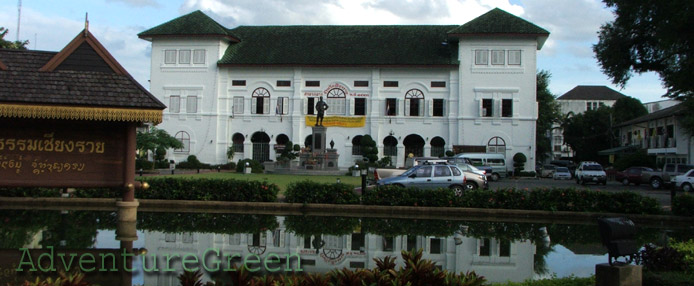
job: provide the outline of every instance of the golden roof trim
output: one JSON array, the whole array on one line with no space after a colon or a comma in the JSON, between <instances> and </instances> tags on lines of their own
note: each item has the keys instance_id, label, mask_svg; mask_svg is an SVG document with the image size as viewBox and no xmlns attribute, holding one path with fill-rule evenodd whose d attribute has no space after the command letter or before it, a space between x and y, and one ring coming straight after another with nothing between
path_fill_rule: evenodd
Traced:
<instances>
[{"instance_id":1,"label":"golden roof trim","mask_svg":"<svg viewBox=\"0 0 694 286\"><path fill-rule=\"evenodd\" d=\"M6 104L0 104L0 117L39 119L52 119L75 120L108 121L145 122L150 122L157 124L162 122L163 111L156 109L109 108L97 107L56 106L38 105Z\"/></svg>"}]
</instances>

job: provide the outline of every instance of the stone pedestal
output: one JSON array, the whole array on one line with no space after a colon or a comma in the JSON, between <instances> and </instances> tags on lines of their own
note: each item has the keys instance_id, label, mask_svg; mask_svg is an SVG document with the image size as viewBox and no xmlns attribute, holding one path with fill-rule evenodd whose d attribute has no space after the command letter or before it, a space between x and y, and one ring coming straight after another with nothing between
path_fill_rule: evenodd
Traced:
<instances>
[{"instance_id":1,"label":"stone pedestal","mask_svg":"<svg viewBox=\"0 0 694 286\"><path fill-rule=\"evenodd\" d=\"M118 208L118 221L129 222L135 222L137 219L137 207L139 206L139 202L136 200L134 201L116 201L116 205Z\"/></svg>"},{"instance_id":2,"label":"stone pedestal","mask_svg":"<svg viewBox=\"0 0 694 286\"><path fill-rule=\"evenodd\" d=\"M324 153L327 148L326 143L327 128L322 126L316 126L312 127L312 142L311 151L315 153Z\"/></svg>"},{"instance_id":3,"label":"stone pedestal","mask_svg":"<svg viewBox=\"0 0 694 286\"><path fill-rule=\"evenodd\" d=\"M596 277L596 286L642 286L642 266L638 265L616 265L612 266L607 263L597 264L595 269Z\"/></svg>"}]
</instances>

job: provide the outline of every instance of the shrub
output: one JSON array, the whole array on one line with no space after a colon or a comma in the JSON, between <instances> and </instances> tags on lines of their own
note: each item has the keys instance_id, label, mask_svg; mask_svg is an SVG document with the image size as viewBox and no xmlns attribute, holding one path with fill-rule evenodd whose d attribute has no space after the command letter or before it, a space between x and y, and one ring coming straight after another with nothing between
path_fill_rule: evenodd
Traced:
<instances>
[{"instance_id":1,"label":"shrub","mask_svg":"<svg viewBox=\"0 0 694 286\"><path fill-rule=\"evenodd\" d=\"M445 152L445 154L447 157L451 157L455 156L455 153L451 150L449 150Z\"/></svg>"},{"instance_id":2,"label":"shrub","mask_svg":"<svg viewBox=\"0 0 694 286\"><path fill-rule=\"evenodd\" d=\"M694 216L694 196L686 194L676 196L673 202L672 207L672 213L679 216Z\"/></svg>"},{"instance_id":3,"label":"shrub","mask_svg":"<svg viewBox=\"0 0 694 286\"><path fill-rule=\"evenodd\" d=\"M687 241L677 242L671 239L670 242L670 246L674 249L679 253L683 255L683 259L684 263L688 266L690 273L694 268L694 238Z\"/></svg>"},{"instance_id":4,"label":"shrub","mask_svg":"<svg viewBox=\"0 0 694 286\"><path fill-rule=\"evenodd\" d=\"M242 159L244 160L239 160L237 164L236 165L236 172L241 173L243 173L245 168L246 163L248 163L251 168L251 172L254 173L263 173L263 167L261 163L252 159Z\"/></svg>"},{"instance_id":5,"label":"shrub","mask_svg":"<svg viewBox=\"0 0 694 286\"><path fill-rule=\"evenodd\" d=\"M186 161L178 163L176 168L187 169L209 169L212 167L208 164L205 164L200 162L195 155L191 155L187 157Z\"/></svg>"},{"instance_id":6,"label":"shrub","mask_svg":"<svg viewBox=\"0 0 694 286\"><path fill-rule=\"evenodd\" d=\"M534 171L520 171L517 176L522 177L536 177L536 172Z\"/></svg>"},{"instance_id":7,"label":"shrub","mask_svg":"<svg viewBox=\"0 0 694 286\"><path fill-rule=\"evenodd\" d=\"M61 189L42 188L22 187L16 188L0 188L0 196L7 197L61 197Z\"/></svg>"},{"instance_id":8,"label":"shrub","mask_svg":"<svg viewBox=\"0 0 694 286\"><path fill-rule=\"evenodd\" d=\"M648 271L644 270L642 279L643 285L673 286L678 286L691 285L691 281L694 281L694 274L690 273L678 272L674 271L668 272L660 272Z\"/></svg>"},{"instance_id":9,"label":"shrub","mask_svg":"<svg viewBox=\"0 0 694 286\"><path fill-rule=\"evenodd\" d=\"M684 260L684 256L675 249L671 247L661 247L651 244L646 244L643 249L639 253L639 264L643 265L644 269L650 271L686 271L687 266Z\"/></svg>"},{"instance_id":10,"label":"shrub","mask_svg":"<svg viewBox=\"0 0 694 286\"><path fill-rule=\"evenodd\" d=\"M141 158L137 158L135 164L136 162L136 170L142 169L145 170L150 170L154 168L154 162L148 161L147 159Z\"/></svg>"},{"instance_id":11,"label":"shrub","mask_svg":"<svg viewBox=\"0 0 694 286\"><path fill-rule=\"evenodd\" d=\"M148 177L146 180L151 187L147 190L136 190L135 198L144 199L188 200L216 201L272 202L276 201L279 188L277 185L265 182L227 179L203 179L168 177ZM74 193L78 197L120 197L120 191L111 189L79 189Z\"/></svg>"},{"instance_id":12,"label":"shrub","mask_svg":"<svg viewBox=\"0 0 694 286\"><path fill-rule=\"evenodd\" d=\"M331 184L318 183L307 180L299 182L296 182L289 184L285 193L286 201L290 203L317 203L340 204L359 204L359 197L353 190L353 186L339 183Z\"/></svg>"},{"instance_id":13,"label":"shrub","mask_svg":"<svg viewBox=\"0 0 694 286\"><path fill-rule=\"evenodd\" d=\"M519 152L514 155L513 158L514 164L513 162L514 168L514 174L517 174L523 171L526 160L527 162L527 157L522 153Z\"/></svg>"},{"instance_id":14,"label":"shrub","mask_svg":"<svg viewBox=\"0 0 694 286\"><path fill-rule=\"evenodd\" d=\"M227 163L218 165L214 165L213 168L213 169L217 169L218 168L222 170L236 170L236 166L237 166L235 162L231 162Z\"/></svg>"}]
</instances>

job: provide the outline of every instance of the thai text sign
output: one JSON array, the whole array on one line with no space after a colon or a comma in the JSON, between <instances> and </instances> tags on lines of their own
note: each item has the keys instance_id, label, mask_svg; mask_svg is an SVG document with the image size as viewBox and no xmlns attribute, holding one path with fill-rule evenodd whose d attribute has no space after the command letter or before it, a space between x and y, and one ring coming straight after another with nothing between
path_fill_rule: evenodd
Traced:
<instances>
[{"instance_id":1,"label":"thai text sign","mask_svg":"<svg viewBox=\"0 0 694 286\"><path fill-rule=\"evenodd\" d=\"M7 119L0 119L0 186L53 187L114 187L123 185L125 142L125 125L121 123L45 120Z\"/></svg>"},{"instance_id":2,"label":"thai text sign","mask_svg":"<svg viewBox=\"0 0 694 286\"><path fill-rule=\"evenodd\" d=\"M340 116L325 116L322 122L323 126L328 127L337 127L356 128L365 126L365 117L363 116L354 117ZM305 119L306 123L306 126L314 126L316 123L316 116L307 115Z\"/></svg>"}]
</instances>

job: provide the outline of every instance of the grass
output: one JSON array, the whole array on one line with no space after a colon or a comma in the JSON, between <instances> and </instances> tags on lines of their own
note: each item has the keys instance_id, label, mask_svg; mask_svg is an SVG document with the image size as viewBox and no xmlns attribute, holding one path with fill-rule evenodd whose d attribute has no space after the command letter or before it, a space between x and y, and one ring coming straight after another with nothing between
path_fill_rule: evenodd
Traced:
<instances>
[{"instance_id":1,"label":"grass","mask_svg":"<svg viewBox=\"0 0 694 286\"><path fill-rule=\"evenodd\" d=\"M280 195L283 195L286 190L288 185L293 182L297 182L305 180L309 180L320 183L335 183L339 177L341 183L352 185L356 187L361 185L361 177L344 176L302 175L272 174L248 174L224 172L221 173L211 172L210 173L190 174L162 175L164 176L200 178L217 179L226 179L265 181L276 184L280 189ZM142 180L146 181L146 176L145 178Z\"/></svg>"},{"instance_id":2,"label":"grass","mask_svg":"<svg viewBox=\"0 0 694 286\"><path fill-rule=\"evenodd\" d=\"M581 278L570 276L571 277L559 278L554 277L545 279L537 280L528 280L521 282L492 283L491 286L591 286L595 285L595 276L585 278Z\"/></svg>"}]
</instances>

